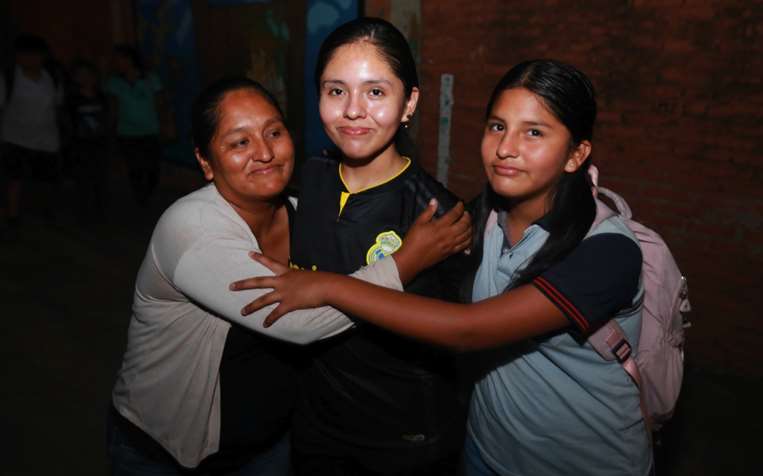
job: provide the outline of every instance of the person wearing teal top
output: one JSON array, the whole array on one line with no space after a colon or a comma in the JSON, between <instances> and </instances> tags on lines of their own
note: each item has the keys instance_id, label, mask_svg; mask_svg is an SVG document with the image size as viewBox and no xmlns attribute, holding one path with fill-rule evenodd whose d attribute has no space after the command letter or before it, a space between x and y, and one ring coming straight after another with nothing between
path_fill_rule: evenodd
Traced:
<instances>
[{"instance_id":1,"label":"person wearing teal top","mask_svg":"<svg viewBox=\"0 0 763 476\"><path fill-rule=\"evenodd\" d=\"M120 152L127 164L130 181L136 201L141 205L145 205L158 184L161 150L159 138L160 128L159 116L160 94L163 88L160 80L156 74L145 71L138 53L133 47L119 46L115 48L115 74L106 81L104 89L111 97L112 109L115 113L116 131Z\"/></svg>"},{"instance_id":2,"label":"person wearing teal top","mask_svg":"<svg viewBox=\"0 0 763 476\"><path fill-rule=\"evenodd\" d=\"M155 95L162 90L161 80L153 73L149 73L143 77L139 77L133 83L121 76L113 76L107 80L105 88L116 99L118 110L117 133L121 136L128 136L133 137L157 135L159 131L159 124Z\"/></svg>"}]
</instances>

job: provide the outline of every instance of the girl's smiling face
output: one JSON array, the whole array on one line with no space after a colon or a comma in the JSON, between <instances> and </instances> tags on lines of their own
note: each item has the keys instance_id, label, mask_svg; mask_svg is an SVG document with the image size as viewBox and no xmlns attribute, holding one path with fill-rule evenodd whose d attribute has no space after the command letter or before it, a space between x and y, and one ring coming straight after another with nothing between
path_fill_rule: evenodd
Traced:
<instances>
[{"instance_id":1,"label":"girl's smiling face","mask_svg":"<svg viewBox=\"0 0 763 476\"><path fill-rule=\"evenodd\" d=\"M418 89L414 87L409 98L405 97L404 85L381 56L375 46L364 40L339 47L333 54L322 73L319 89L319 108L321 120L328 136L348 160L371 160L383 154L396 153L394 138L399 126L414 113L418 97Z\"/></svg>"},{"instance_id":2,"label":"girl's smiling face","mask_svg":"<svg viewBox=\"0 0 763 476\"><path fill-rule=\"evenodd\" d=\"M206 179L214 182L221 195L234 205L240 205L246 202L269 200L281 194L290 179L294 163L294 148L288 131L278 110L259 93L250 89L239 89L227 93L219 103L217 127L208 147L210 157L202 157L197 148L196 154Z\"/></svg>"},{"instance_id":3,"label":"girl's smiling face","mask_svg":"<svg viewBox=\"0 0 763 476\"><path fill-rule=\"evenodd\" d=\"M495 102L486 123L481 148L481 154L487 178L493 190L500 196L514 200L537 200L545 206L549 204L561 174L575 172L589 155L591 146L590 141L583 141L577 145L572 145L570 132L548 108L539 97L525 88L519 87L503 91Z\"/></svg>"}]
</instances>

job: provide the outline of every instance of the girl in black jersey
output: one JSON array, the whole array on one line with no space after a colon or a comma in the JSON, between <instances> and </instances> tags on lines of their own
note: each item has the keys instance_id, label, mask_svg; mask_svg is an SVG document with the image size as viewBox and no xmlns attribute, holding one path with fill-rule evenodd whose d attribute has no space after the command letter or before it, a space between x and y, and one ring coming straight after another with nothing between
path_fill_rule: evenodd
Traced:
<instances>
[{"instance_id":1,"label":"girl in black jersey","mask_svg":"<svg viewBox=\"0 0 763 476\"><path fill-rule=\"evenodd\" d=\"M415 111L420 94L414 58L404 37L393 25L381 19L361 18L343 25L329 35L320 49L316 70L320 115L325 130L340 152L339 160L325 157L311 158L302 165L299 204L291 246L291 267L347 273L395 253L412 223L434 198L444 210L456 205L457 199L401 151L400 143ZM294 460L299 475L446 475L454 472L462 439L465 410L459 396L449 355L439 349L415 343L374 326L358 323L354 328L313 347L310 362L305 370L292 429ZM449 262L420 273L415 279L403 276L407 291L439 298L454 295L455 277L448 272Z\"/></svg>"}]
</instances>

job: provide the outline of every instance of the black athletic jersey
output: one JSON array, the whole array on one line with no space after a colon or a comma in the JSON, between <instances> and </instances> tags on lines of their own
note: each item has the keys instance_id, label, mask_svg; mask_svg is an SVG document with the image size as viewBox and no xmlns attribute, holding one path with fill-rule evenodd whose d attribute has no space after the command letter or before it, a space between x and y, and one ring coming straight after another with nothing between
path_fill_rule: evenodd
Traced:
<instances>
[{"instance_id":1,"label":"black athletic jersey","mask_svg":"<svg viewBox=\"0 0 763 476\"><path fill-rule=\"evenodd\" d=\"M455 380L452 369L452 355L442 350L391 333L357 319L356 327L314 346L313 358L304 375L293 430L296 449L301 453L347 455L362 458L374 449L387 450L425 448L428 457L462 444L463 408L457 404ZM302 166L300 196L294 232L291 236L291 263L294 267L347 274L390 254L399 247L408 229L433 197L439 201L438 216L457 203L457 198L414 163L387 182L350 194L341 179L338 161L326 158L310 158ZM458 277L456 256L422 273L405 288L407 292L453 300L457 299ZM377 465L396 465L397 461L377 461Z\"/></svg>"}]
</instances>

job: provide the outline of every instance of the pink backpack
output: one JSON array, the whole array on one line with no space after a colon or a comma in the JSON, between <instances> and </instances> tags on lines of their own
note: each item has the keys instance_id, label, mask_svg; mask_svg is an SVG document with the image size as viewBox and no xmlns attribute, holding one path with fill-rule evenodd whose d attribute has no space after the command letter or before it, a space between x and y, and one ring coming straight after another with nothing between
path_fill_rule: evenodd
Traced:
<instances>
[{"instance_id":1,"label":"pink backpack","mask_svg":"<svg viewBox=\"0 0 763 476\"><path fill-rule=\"evenodd\" d=\"M643 256L642 279L644 290L644 300L639 344L634 358L624 332L613 318L589 337L588 341L605 360L618 360L640 390L642 412L648 429L656 430L672 416L682 384L684 331L690 324L683 314L691 310L686 279L682 275L666 243L656 232L633 220L630 208L621 196L603 187L595 187L596 192L610 199L617 210L617 214L597 197L597 212L593 227L610 217L618 214L638 240ZM597 173L595 169L591 175L596 186Z\"/></svg>"}]
</instances>

